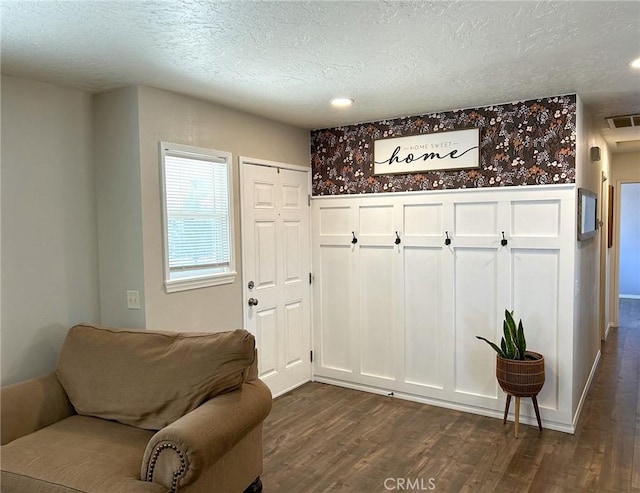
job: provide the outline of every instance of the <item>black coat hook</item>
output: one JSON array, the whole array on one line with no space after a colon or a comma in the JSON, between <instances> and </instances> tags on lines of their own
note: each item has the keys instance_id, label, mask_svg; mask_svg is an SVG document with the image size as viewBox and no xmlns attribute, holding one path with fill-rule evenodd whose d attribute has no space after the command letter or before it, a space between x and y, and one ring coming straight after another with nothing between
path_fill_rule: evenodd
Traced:
<instances>
[{"instance_id":1,"label":"black coat hook","mask_svg":"<svg viewBox=\"0 0 640 493\"><path fill-rule=\"evenodd\" d=\"M355 235L355 232L352 231L353 239L352 237L351 243L355 245L358 241L358 240Z\"/></svg>"},{"instance_id":2,"label":"black coat hook","mask_svg":"<svg viewBox=\"0 0 640 493\"><path fill-rule=\"evenodd\" d=\"M395 238L394 242L397 246L398 245L401 243L401 240L397 231L395 232L396 236L396 240Z\"/></svg>"},{"instance_id":3,"label":"black coat hook","mask_svg":"<svg viewBox=\"0 0 640 493\"><path fill-rule=\"evenodd\" d=\"M445 234L446 234L446 238L444 242L446 246L450 245L452 240L450 239L448 235L448 231L446 231Z\"/></svg>"},{"instance_id":4,"label":"black coat hook","mask_svg":"<svg viewBox=\"0 0 640 493\"><path fill-rule=\"evenodd\" d=\"M502 231L502 237L501 244L502 246L506 246L508 243L507 239L505 237L504 231Z\"/></svg>"}]
</instances>

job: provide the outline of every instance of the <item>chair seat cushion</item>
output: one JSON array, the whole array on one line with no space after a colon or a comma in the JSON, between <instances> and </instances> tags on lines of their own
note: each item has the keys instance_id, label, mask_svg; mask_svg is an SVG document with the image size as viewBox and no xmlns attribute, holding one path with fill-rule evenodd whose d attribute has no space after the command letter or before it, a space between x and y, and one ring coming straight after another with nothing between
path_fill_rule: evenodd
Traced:
<instances>
[{"instance_id":1,"label":"chair seat cushion","mask_svg":"<svg viewBox=\"0 0 640 493\"><path fill-rule=\"evenodd\" d=\"M147 444L154 432L92 417L74 415L2 446L2 493L17 492L58 493L69 492L115 493L157 493L166 492L166 488L158 484L140 480L141 461Z\"/></svg>"},{"instance_id":2,"label":"chair seat cushion","mask_svg":"<svg viewBox=\"0 0 640 493\"><path fill-rule=\"evenodd\" d=\"M249 332L242 330L214 333L187 333L124 329L109 329L86 325L77 325L69 330L59 355L56 374L77 413L115 421L150 430L160 430L216 395L239 388L246 380L255 355L255 339Z\"/></svg>"}]
</instances>

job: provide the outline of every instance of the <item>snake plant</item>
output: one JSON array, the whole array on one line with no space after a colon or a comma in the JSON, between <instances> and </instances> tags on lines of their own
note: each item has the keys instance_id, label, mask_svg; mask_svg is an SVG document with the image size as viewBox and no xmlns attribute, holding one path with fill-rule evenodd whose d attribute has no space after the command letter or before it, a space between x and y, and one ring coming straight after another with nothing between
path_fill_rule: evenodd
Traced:
<instances>
[{"instance_id":1,"label":"snake plant","mask_svg":"<svg viewBox=\"0 0 640 493\"><path fill-rule=\"evenodd\" d=\"M485 338L480 336L475 337L484 341L492 347L502 358L514 360L524 360L526 356L526 341L522 321L520 320L517 327L513 316L513 311L505 310L505 319L503 322L503 330L504 334L501 340L500 347Z\"/></svg>"}]
</instances>

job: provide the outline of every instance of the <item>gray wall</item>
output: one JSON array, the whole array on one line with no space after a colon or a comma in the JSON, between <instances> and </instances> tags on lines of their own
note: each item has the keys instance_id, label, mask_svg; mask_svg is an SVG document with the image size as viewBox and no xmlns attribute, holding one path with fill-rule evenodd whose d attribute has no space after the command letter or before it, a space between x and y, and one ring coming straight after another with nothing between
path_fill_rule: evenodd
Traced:
<instances>
[{"instance_id":1,"label":"gray wall","mask_svg":"<svg viewBox=\"0 0 640 493\"><path fill-rule=\"evenodd\" d=\"M147 87L139 87L140 153L144 260L146 327L177 330L218 331L242 327L242 281L240 205L240 189L238 165L238 156L243 156L306 166L310 163L309 131L280 123L182 95ZM158 141L164 141L231 152L233 156L233 196L236 267L238 274L235 283L224 285L166 294L163 288L163 266Z\"/></svg>"},{"instance_id":2,"label":"gray wall","mask_svg":"<svg viewBox=\"0 0 640 493\"><path fill-rule=\"evenodd\" d=\"M116 327L145 328L144 307L144 284L140 168L138 128L138 90L134 87L127 87L94 96L94 158L96 178L97 200L100 279L100 298L103 325ZM140 291L141 310L127 309L127 290Z\"/></svg>"},{"instance_id":3,"label":"gray wall","mask_svg":"<svg viewBox=\"0 0 640 493\"><path fill-rule=\"evenodd\" d=\"M2 229L1 325L2 385L8 384L53 370L59 348L68 328L77 322L98 322L100 318L99 305L95 190L92 160L91 115L91 97L87 93L2 75L1 93Z\"/></svg>"},{"instance_id":4,"label":"gray wall","mask_svg":"<svg viewBox=\"0 0 640 493\"><path fill-rule=\"evenodd\" d=\"M223 330L242 326L241 263L238 156L244 156L309 166L309 131L177 94L145 87L129 87L96 95L2 75L2 119L1 246L1 365L3 386L53 370L61 343L69 327L80 322L100 323L104 325L189 330ZM163 274L158 151L158 140L231 151L234 156L235 251L239 276L234 284L167 294L162 289ZM126 290L139 290L142 310L128 310L126 304Z\"/></svg>"}]
</instances>

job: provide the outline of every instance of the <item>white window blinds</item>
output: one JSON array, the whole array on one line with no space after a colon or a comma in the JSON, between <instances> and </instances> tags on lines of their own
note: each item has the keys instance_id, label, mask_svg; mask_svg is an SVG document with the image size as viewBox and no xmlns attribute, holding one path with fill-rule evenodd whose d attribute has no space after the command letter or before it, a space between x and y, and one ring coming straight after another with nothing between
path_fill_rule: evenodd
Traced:
<instances>
[{"instance_id":1,"label":"white window blinds","mask_svg":"<svg viewBox=\"0 0 640 493\"><path fill-rule=\"evenodd\" d=\"M199 154L195 152L184 152L184 146L173 146L165 144L163 155L165 230L167 282L171 281L214 276L232 271L232 247L231 228L232 220L230 206L230 158L227 153L213 154Z\"/></svg>"}]
</instances>

